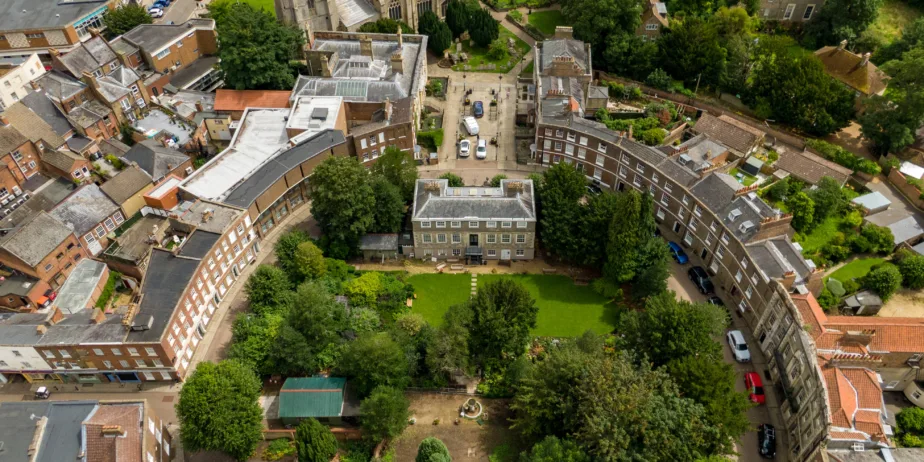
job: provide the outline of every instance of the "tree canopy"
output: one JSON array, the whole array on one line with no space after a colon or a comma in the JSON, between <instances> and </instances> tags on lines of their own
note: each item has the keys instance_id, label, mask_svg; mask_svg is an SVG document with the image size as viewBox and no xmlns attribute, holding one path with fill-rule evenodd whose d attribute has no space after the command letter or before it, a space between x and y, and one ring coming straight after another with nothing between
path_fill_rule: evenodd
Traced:
<instances>
[{"instance_id":1,"label":"tree canopy","mask_svg":"<svg viewBox=\"0 0 924 462\"><path fill-rule=\"evenodd\" d=\"M218 50L219 64L226 87L241 90L254 90L258 89L279 90L290 90L294 84L296 72L289 62L296 58L305 41L304 33L296 27L277 22L272 14L264 10L256 10L248 3L234 3L220 21L216 21L220 38Z\"/></svg>"},{"instance_id":2,"label":"tree canopy","mask_svg":"<svg viewBox=\"0 0 924 462\"><path fill-rule=\"evenodd\" d=\"M383 386L401 389L408 384L408 363L403 350L386 332L362 336L348 344L337 367L338 372L346 376L357 393L361 397L369 396L376 387Z\"/></svg>"},{"instance_id":3,"label":"tree canopy","mask_svg":"<svg viewBox=\"0 0 924 462\"><path fill-rule=\"evenodd\" d=\"M366 438L376 441L397 436L401 434L408 424L409 415L409 401L403 394L400 389L385 386L381 386L374 389L370 395L361 401L360 411L363 418L361 424Z\"/></svg>"},{"instance_id":4,"label":"tree canopy","mask_svg":"<svg viewBox=\"0 0 924 462\"><path fill-rule=\"evenodd\" d=\"M489 11L485 9L477 8L472 12L469 20L468 29L471 39L480 47L488 47L492 42L498 38L499 34L499 22L493 18Z\"/></svg>"},{"instance_id":5,"label":"tree canopy","mask_svg":"<svg viewBox=\"0 0 924 462\"><path fill-rule=\"evenodd\" d=\"M376 161L371 168L373 175L382 177L392 184L399 188L400 194L404 201L412 201L413 195L418 173L416 165L411 155L395 147L389 146ZM434 14L428 11L427 13Z\"/></svg>"},{"instance_id":6,"label":"tree canopy","mask_svg":"<svg viewBox=\"0 0 924 462\"><path fill-rule=\"evenodd\" d=\"M368 199L373 196L373 190L369 183L369 173L355 158L334 156L326 159L316 167L312 176L311 188L312 194L311 213L317 220L325 236L330 242L331 255L343 258L355 251L360 237L366 233L374 225L374 203ZM348 255L337 255L344 252Z\"/></svg>"},{"instance_id":7,"label":"tree canopy","mask_svg":"<svg viewBox=\"0 0 924 462\"><path fill-rule=\"evenodd\" d=\"M502 279L490 282L479 288L476 295L469 304L472 314L470 325L469 349L481 365L495 364L503 358L518 357L526 351L530 330L535 328L538 311L535 301L524 286L510 279Z\"/></svg>"},{"instance_id":8,"label":"tree canopy","mask_svg":"<svg viewBox=\"0 0 924 462\"><path fill-rule=\"evenodd\" d=\"M180 423L180 436L184 449L188 451L221 451L238 461L244 461L251 457L262 436L263 411L258 401L261 387L260 381L253 371L241 363L233 360L226 360L216 364L208 361L200 363L181 389L176 409L177 417Z\"/></svg>"},{"instance_id":9,"label":"tree canopy","mask_svg":"<svg viewBox=\"0 0 924 462\"><path fill-rule=\"evenodd\" d=\"M443 442L437 438L433 437L426 437L420 444L418 448L418 452L414 462L451 462L452 459L447 448Z\"/></svg>"},{"instance_id":10,"label":"tree canopy","mask_svg":"<svg viewBox=\"0 0 924 462\"><path fill-rule=\"evenodd\" d=\"M103 22L106 27L106 32L109 36L114 37L121 35L142 24L150 24L154 21L144 6L133 4L126 4L114 9L108 10L103 16Z\"/></svg>"},{"instance_id":11,"label":"tree canopy","mask_svg":"<svg viewBox=\"0 0 924 462\"><path fill-rule=\"evenodd\" d=\"M295 438L297 449L299 462L329 462L337 452L337 441L330 429L313 418L308 418L301 421L296 428L296 434Z\"/></svg>"},{"instance_id":12,"label":"tree canopy","mask_svg":"<svg viewBox=\"0 0 924 462\"><path fill-rule=\"evenodd\" d=\"M294 262L301 277L301 280L310 279L316 279L322 277L326 272L326 262L321 250L312 241L306 241L298 245L294 254Z\"/></svg>"},{"instance_id":13,"label":"tree canopy","mask_svg":"<svg viewBox=\"0 0 924 462\"><path fill-rule=\"evenodd\" d=\"M372 188L375 207L373 212L374 218L374 223L370 231L377 233L396 233L401 230L404 217L404 200L402 197L401 190L384 177L378 176L372 179Z\"/></svg>"},{"instance_id":14,"label":"tree canopy","mask_svg":"<svg viewBox=\"0 0 924 462\"><path fill-rule=\"evenodd\" d=\"M260 265L245 284L245 289L253 311L259 313L268 310L275 310L290 302L289 294L292 286L285 272L275 266L265 265Z\"/></svg>"}]
</instances>

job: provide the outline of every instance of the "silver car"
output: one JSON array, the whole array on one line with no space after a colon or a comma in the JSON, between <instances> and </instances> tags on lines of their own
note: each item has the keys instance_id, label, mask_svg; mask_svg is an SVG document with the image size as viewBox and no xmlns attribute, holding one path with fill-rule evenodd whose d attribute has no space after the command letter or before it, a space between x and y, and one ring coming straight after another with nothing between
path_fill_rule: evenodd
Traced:
<instances>
[{"instance_id":1,"label":"silver car","mask_svg":"<svg viewBox=\"0 0 924 462\"><path fill-rule=\"evenodd\" d=\"M728 343L737 362L750 362L751 358L749 350L742 332L738 330L731 330L726 335Z\"/></svg>"},{"instance_id":2,"label":"silver car","mask_svg":"<svg viewBox=\"0 0 924 462\"><path fill-rule=\"evenodd\" d=\"M470 153L471 142L468 140L461 140L459 144L459 156L462 157L468 157Z\"/></svg>"}]
</instances>

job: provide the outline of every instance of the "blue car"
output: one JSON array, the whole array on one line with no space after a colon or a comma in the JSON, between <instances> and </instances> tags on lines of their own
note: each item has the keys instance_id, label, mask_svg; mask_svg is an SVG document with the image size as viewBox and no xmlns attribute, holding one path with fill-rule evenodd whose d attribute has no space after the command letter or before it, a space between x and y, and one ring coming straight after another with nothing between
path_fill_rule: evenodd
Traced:
<instances>
[{"instance_id":1,"label":"blue car","mask_svg":"<svg viewBox=\"0 0 924 462\"><path fill-rule=\"evenodd\" d=\"M684 264L688 263L688 258L683 250L677 243L673 242L668 242L669 249L674 259L680 264Z\"/></svg>"},{"instance_id":2,"label":"blue car","mask_svg":"<svg viewBox=\"0 0 924 462\"><path fill-rule=\"evenodd\" d=\"M481 101L475 101L473 107L473 113L474 117L478 118L483 117L484 113L483 108L483 102Z\"/></svg>"}]
</instances>

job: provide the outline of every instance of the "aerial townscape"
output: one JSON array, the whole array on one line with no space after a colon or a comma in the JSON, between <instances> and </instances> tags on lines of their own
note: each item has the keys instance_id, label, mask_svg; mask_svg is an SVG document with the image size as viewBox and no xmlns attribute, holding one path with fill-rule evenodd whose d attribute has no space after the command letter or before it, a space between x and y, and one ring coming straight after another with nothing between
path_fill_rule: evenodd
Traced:
<instances>
[{"instance_id":1,"label":"aerial townscape","mask_svg":"<svg viewBox=\"0 0 924 462\"><path fill-rule=\"evenodd\" d=\"M924 462L924 4L924 0L749 0L741 2L682 0L0 0L0 352L0 462L434 462L469 461L506 462Z\"/></svg>"}]
</instances>

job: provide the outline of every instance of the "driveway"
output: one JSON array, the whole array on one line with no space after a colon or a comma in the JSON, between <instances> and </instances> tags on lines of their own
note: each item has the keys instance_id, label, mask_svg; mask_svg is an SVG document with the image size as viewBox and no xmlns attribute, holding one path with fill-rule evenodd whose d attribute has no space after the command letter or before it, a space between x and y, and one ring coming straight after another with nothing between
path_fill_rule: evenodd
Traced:
<instances>
[{"instance_id":1,"label":"driveway","mask_svg":"<svg viewBox=\"0 0 924 462\"><path fill-rule=\"evenodd\" d=\"M195 0L175 0L165 9L164 16L155 20L155 24L169 24L171 20L175 24L181 24L191 18L201 2L203 5L208 4L210 0L200 2ZM202 9L200 10L203 12L206 10Z\"/></svg>"},{"instance_id":2,"label":"driveway","mask_svg":"<svg viewBox=\"0 0 924 462\"><path fill-rule=\"evenodd\" d=\"M746 462L765 461L758 454L757 425L763 423L771 423L779 429L779 401L776 397L767 372L768 367L766 359L757 347L757 343L747 326L743 318L736 315L734 310L730 310L733 328L741 331L751 349L752 363L737 363L724 337L719 340L723 348L723 358L725 362L732 365L738 376L736 391L745 391L744 376L746 372L758 372L763 380L767 403L748 409L747 416L752 425L752 429L743 435L734 447L740 455L731 459ZM687 270L696 264L696 257L691 257L691 263L681 265L673 261L671 263L671 275L668 280L668 288L673 291L682 299L696 303L705 302L706 297L699 292L687 275ZM787 452L784 437L778 433L777 448L778 457L774 460L784 461ZM777 417L771 419L771 411ZM724 294L718 294L722 299Z\"/></svg>"}]
</instances>

